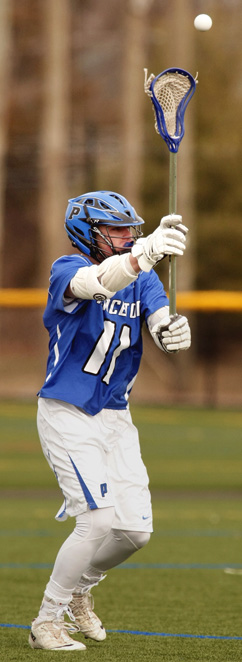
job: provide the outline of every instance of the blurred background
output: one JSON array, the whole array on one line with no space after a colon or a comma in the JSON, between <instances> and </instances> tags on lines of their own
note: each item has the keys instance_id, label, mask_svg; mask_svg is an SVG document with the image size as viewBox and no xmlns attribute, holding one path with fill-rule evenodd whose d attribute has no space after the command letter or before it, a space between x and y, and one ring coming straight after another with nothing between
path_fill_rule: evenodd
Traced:
<instances>
[{"instance_id":1,"label":"blurred background","mask_svg":"<svg viewBox=\"0 0 242 662\"><path fill-rule=\"evenodd\" d=\"M192 327L193 343L190 351L174 357L161 355L144 328L144 355L141 369L130 401L160 404L178 403L217 407L240 407L242 397L241 361L242 305L229 305L241 291L242 219L242 136L241 125L242 81L242 0L111 0L107 3L92 0L0 0L0 344L0 398L33 398L44 381L49 338L41 323L51 263L62 254L71 253L71 246L63 227L67 200L88 190L113 189L126 196L145 220L147 235L157 226L162 215L168 213L169 150L155 130L152 105L144 90L144 68L157 75L166 68L175 67L186 68L194 77L198 71L198 86L185 114L185 135L178 152L178 209L190 231L186 255L178 264L178 293L213 291L213 306L200 309L195 304L184 307L181 296L178 311L188 315ZM197 32L192 23L198 13L209 13L214 21L210 32ZM168 265L166 259L157 270L168 290ZM33 295L31 305L25 294L30 288ZM12 289L17 291L11 300Z\"/></svg>"}]
</instances>

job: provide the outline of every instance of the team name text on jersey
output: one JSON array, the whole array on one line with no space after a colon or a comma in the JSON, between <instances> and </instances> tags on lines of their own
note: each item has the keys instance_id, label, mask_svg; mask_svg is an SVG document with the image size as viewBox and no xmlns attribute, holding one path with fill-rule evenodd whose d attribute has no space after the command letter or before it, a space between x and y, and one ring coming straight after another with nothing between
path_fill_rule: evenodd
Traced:
<instances>
[{"instance_id":1,"label":"team name text on jersey","mask_svg":"<svg viewBox=\"0 0 242 662\"><path fill-rule=\"evenodd\" d=\"M133 318L140 317L140 300L131 303L122 301L118 299L106 299L102 304L103 310L107 311L110 315L116 315Z\"/></svg>"}]
</instances>

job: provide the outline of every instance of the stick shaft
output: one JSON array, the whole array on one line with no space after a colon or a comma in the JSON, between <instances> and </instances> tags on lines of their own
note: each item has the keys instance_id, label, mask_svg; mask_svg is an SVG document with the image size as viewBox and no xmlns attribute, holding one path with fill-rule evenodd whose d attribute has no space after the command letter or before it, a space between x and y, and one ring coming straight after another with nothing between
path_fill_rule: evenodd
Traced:
<instances>
[{"instance_id":1,"label":"stick shaft","mask_svg":"<svg viewBox=\"0 0 242 662\"><path fill-rule=\"evenodd\" d=\"M169 171L169 213L171 214L177 212L177 153L170 152ZM176 315L176 260L175 256L170 256L169 259L169 311L170 315Z\"/></svg>"}]
</instances>

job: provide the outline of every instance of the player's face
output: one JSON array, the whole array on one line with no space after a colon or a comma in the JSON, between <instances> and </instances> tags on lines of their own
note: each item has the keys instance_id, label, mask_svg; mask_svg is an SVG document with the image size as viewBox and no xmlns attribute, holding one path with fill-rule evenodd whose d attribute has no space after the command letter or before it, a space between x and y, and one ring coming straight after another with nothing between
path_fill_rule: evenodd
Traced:
<instances>
[{"instance_id":1,"label":"player's face","mask_svg":"<svg viewBox=\"0 0 242 662\"><path fill-rule=\"evenodd\" d=\"M132 244L134 243L134 239L131 227L127 226L127 227L99 225L99 228L104 238L99 235L97 242L100 249L104 251L107 257L113 254L113 248L118 252L122 252L131 248ZM107 238L107 240L104 239Z\"/></svg>"}]
</instances>

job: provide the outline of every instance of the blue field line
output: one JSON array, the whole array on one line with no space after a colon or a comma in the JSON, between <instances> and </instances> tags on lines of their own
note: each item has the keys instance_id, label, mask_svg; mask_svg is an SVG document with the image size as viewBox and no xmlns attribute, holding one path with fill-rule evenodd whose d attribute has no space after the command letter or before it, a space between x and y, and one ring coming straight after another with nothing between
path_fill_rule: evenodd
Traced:
<instances>
[{"instance_id":1,"label":"blue field line","mask_svg":"<svg viewBox=\"0 0 242 662\"><path fill-rule=\"evenodd\" d=\"M56 538L60 537L63 537L61 533L56 532L48 530L15 530L1 529L0 532L0 537L29 537L33 538L52 537Z\"/></svg>"},{"instance_id":2,"label":"blue field line","mask_svg":"<svg viewBox=\"0 0 242 662\"><path fill-rule=\"evenodd\" d=\"M53 567L53 563L15 563L11 562L13 563L0 563L0 569L52 569Z\"/></svg>"},{"instance_id":3,"label":"blue field line","mask_svg":"<svg viewBox=\"0 0 242 662\"><path fill-rule=\"evenodd\" d=\"M194 563L123 563L116 567L116 569L126 570L133 569L169 569L188 570L192 569L211 570L224 570L228 568L233 569L242 569L242 563L200 563L196 562ZM0 563L0 569L53 569L53 563Z\"/></svg>"},{"instance_id":4,"label":"blue field line","mask_svg":"<svg viewBox=\"0 0 242 662\"><path fill-rule=\"evenodd\" d=\"M185 537L201 537L238 538L242 538L242 533L241 529L227 530L210 529L204 530L188 529L186 530L158 530L154 531L153 536L168 538ZM48 537L53 538L62 537L62 534L52 530L16 530L0 529L0 537L19 537L42 538Z\"/></svg>"},{"instance_id":5,"label":"blue field line","mask_svg":"<svg viewBox=\"0 0 242 662\"><path fill-rule=\"evenodd\" d=\"M108 633L122 634L126 634L142 636L155 636L159 637L180 638L189 638L194 639L213 640L242 641L242 636L215 635L190 634L182 633L172 633L154 632L134 630L108 629L105 631ZM27 625L12 624L4 623L0 623L0 627L11 628L23 629L30 630L31 626Z\"/></svg>"},{"instance_id":6,"label":"blue field line","mask_svg":"<svg viewBox=\"0 0 242 662\"><path fill-rule=\"evenodd\" d=\"M160 530L154 531L153 536L157 536L166 538L187 537L185 538L194 537L212 537L217 538L215 537L222 538L242 538L242 533L241 529L225 530L216 530L210 529L204 530L188 529L186 530L173 530L167 531Z\"/></svg>"},{"instance_id":7,"label":"blue field line","mask_svg":"<svg viewBox=\"0 0 242 662\"><path fill-rule=\"evenodd\" d=\"M232 563L201 563L195 562L193 563L142 563L124 563L118 566L119 569L186 569L203 569L207 570L214 569L228 569L226 568L241 569L242 565L241 563L230 564Z\"/></svg>"},{"instance_id":8,"label":"blue field line","mask_svg":"<svg viewBox=\"0 0 242 662\"><path fill-rule=\"evenodd\" d=\"M128 634L135 635L151 636L168 637L184 638L199 639L225 640L237 640L242 641L242 636L235 636L213 635L208 635L177 633L173 633L151 632L146 631L126 630L106 630L107 632L112 633Z\"/></svg>"}]
</instances>

